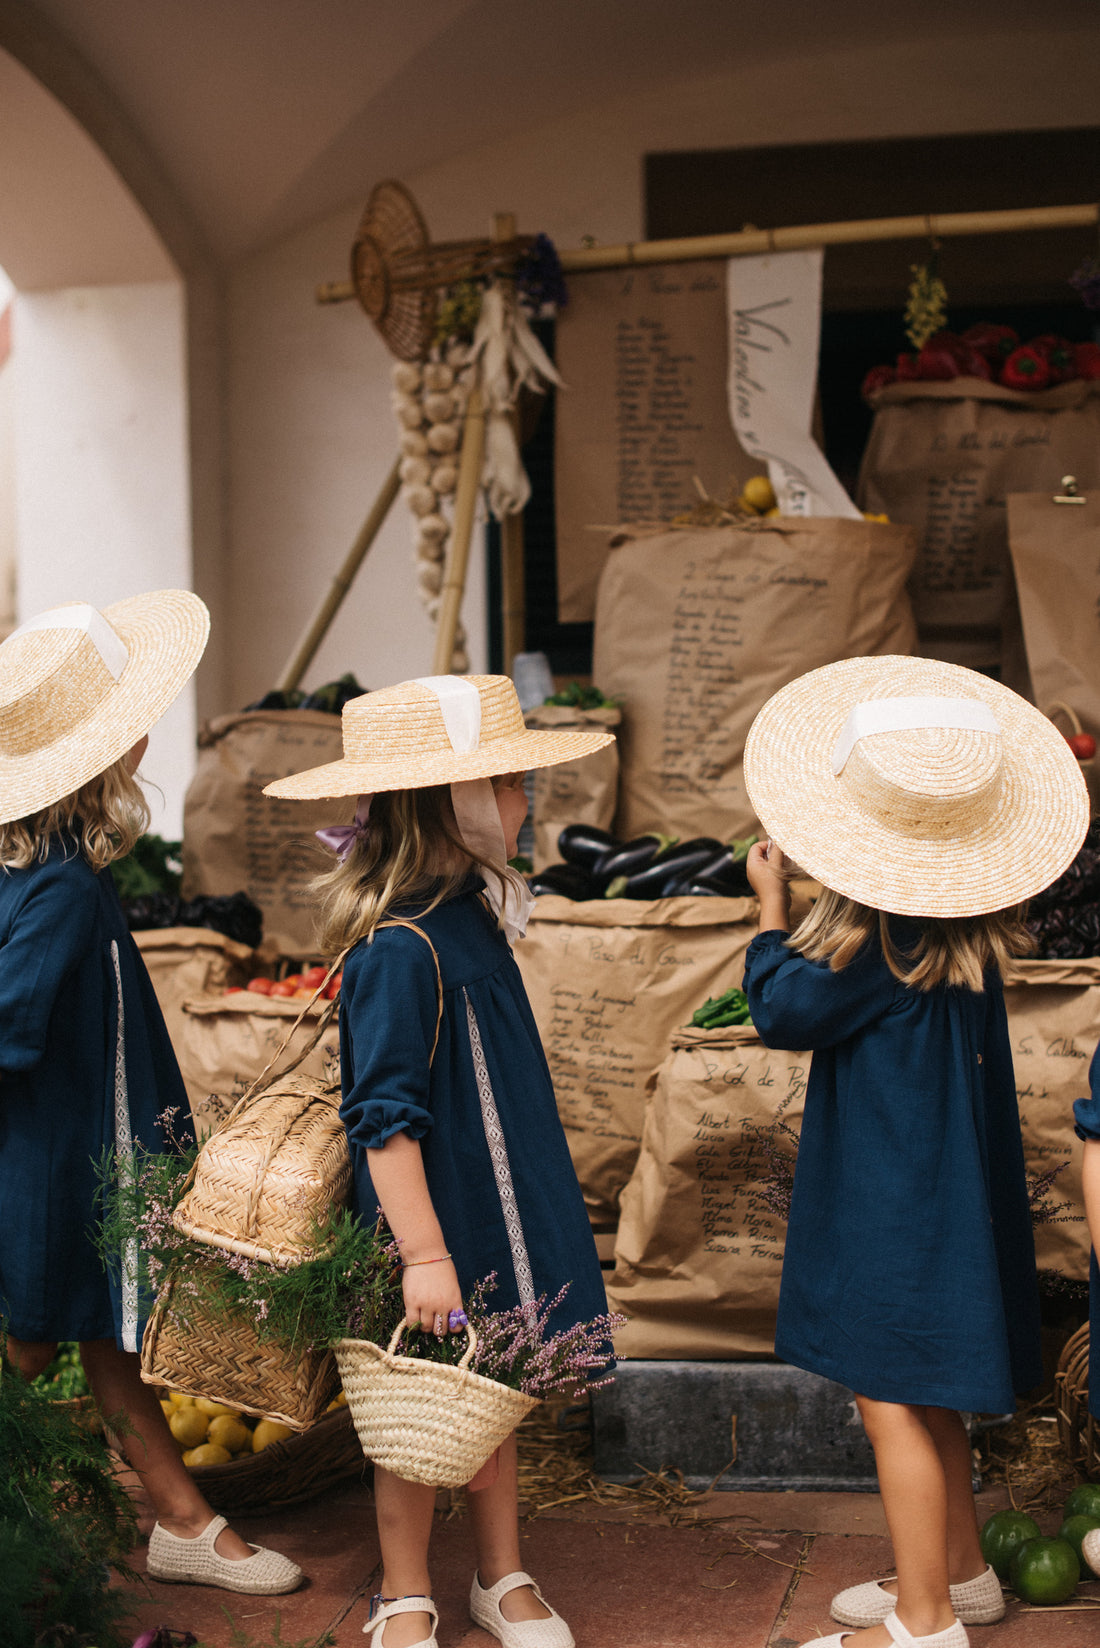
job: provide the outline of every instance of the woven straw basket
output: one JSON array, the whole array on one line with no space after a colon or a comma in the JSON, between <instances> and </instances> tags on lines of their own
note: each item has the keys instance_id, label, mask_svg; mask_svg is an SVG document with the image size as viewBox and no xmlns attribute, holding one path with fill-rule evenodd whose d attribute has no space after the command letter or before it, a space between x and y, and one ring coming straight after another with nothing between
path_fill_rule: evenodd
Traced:
<instances>
[{"instance_id":1,"label":"woven straw basket","mask_svg":"<svg viewBox=\"0 0 1100 1648\"><path fill-rule=\"evenodd\" d=\"M173 1218L178 1229L202 1243L286 1267L302 1261L315 1253L314 1237L317 1226L324 1224L332 1209L346 1204L352 1180L345 1133L339 1114L339 1090L310 1077L285 1075L253 1098L206 1141L197 1161L193 1185L180 1201Z\"/></svg>"},{"instance_id":2,"label":"woven straw basket","mask_svg":"<svg viewBox=\"0 0 1100 1648\"><path fill-rule=\"evenodd\" d=\"M280 1343L260 1340L251 1321L244 1315L221 1318L205 1312L199 1299L188 1299L186 1309L172 1308L178 1282L171 1279L161 1290L144 1334L141 1357L142 1380L194 1396L205 1396L251 1415L270 1418L302 1431L320 1416L340 1387L335 1358L330 1350L287 1351Z\"/></svg>"},{"instance_id":3,"label":"woven straw basket","mask_svg":"<svg viewBox=\"0 0 1100 1648\"><path fill-rule=\"evenodd\" d=\"M1089 1412L1088 1389L1090 1337L1089 1326L1087 1322L1066 1340L1058 1365L1055 1378L1058 1429L1061 1444L1074 1466L1089 1478L1100 1478L1100 1423Z\"/></svg>"},{"instance_id":4,"label":"woven straw basket","mask_svg":"<svg viewBox=\"0 0 1100 1648\"><path fill-rule=\"evenodd\" d=\"M404 1329L403 1322L395 1331L386 1350L369 1341L346 1339L337 1342L336 1357L349 1409L365 1456L400 1478L436 1487L465 1486L538 1401L468 1368L477 1339L467 1326L468 1349L457 1367L395 1354L395 1348Z\"/></svg>"}]
</instances>

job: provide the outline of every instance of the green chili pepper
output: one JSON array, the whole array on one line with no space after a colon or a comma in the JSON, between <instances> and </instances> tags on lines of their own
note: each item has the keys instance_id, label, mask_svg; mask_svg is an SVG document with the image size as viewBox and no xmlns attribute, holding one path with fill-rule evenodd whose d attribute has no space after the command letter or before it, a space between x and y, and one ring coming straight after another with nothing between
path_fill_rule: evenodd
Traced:
<instances>
[{"instance_id":1,"label":"green chili pepper","mask_svg":"<svg viewBox=\"0 0 1100 1648\"><path fill-rule=\"evenodd\" d=\"M709 1029L751 1022L747 998L739 987L732 987L717 998L710 998L692 1014L691 1025L698 1028Z\"/></svg>"}]
</instances>

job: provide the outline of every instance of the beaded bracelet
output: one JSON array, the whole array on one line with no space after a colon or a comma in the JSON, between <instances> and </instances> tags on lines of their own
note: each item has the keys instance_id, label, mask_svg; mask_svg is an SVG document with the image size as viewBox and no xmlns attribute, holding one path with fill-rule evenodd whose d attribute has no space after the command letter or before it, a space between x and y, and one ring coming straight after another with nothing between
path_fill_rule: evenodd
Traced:
<instances>
[{"instance_id":1,"label":"beaded bracelet","mask_svg":"<svg viewBox=\"0 0 1100 1648\"><path fill-rule=\"evenodd\" d=\"M416 1265L432 1264L446 1261L452 1259L452 1254L448 1252L437 1258L415 1261L402 1261L402 1268L409 1268Z\"/></svg>"}]
</instances>

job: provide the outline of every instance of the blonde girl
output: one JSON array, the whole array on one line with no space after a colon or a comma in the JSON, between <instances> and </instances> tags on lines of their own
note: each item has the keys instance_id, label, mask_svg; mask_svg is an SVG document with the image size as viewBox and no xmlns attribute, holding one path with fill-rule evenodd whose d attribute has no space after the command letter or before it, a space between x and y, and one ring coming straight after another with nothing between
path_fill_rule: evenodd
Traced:
<instances>
[{"instance_id":1,"label":"blonde girl","mask_svg":"<svg viewBox=\"0 0 1100 1648\"><path fill-rule=\"evenodd\" d=\"M510 943L523 932L531 900L523 879L508 867L527 808L523 772L588 754L610 740L599 732L527 732L512 683L504 676L427 677L353 699L343 710L343 759L270 785L266 793L297 798L358 796L354 823L319 833L340 859L324 882L322 946L330 954L350 945L341 991L342 1112L354 1166L356 1212L373 1221L380 1205L401 1248L406 1323L441 1336L464 1323L463 1303L476 1281L495 1271L498 1283L490 1308L507 1309L570 1289L549 1320L551 1333L603 1314L607 1306L590 1228L557 1112L549 1073ZM520 1565L515 1437L470 1484L468 1498L477 1562L470 1593L470 1616L508 1648L572 1648L573 1635ZM435 1648L437 1611L432 1597L428 1558L435 1491L375 1466L374 1490L383 1575L366 1627L374 1648ZM414 921L419 931L382 924L394 915Z\"/></svg>"},{"instance_id":2,"label":"blonde girl","mask_svg":"<svg viewBox=\"0 0 1100 1648\"><path fill-rule=\"evenodd\" d=\"M108 865L130 850L150 816L134 776L151 728L190 677L205 647L209 616L200 600L187 591L166 591L125 599L101 611L87 604L62 605L24 624L0 645L0 1231L0 1313L7 1327L7 1360L30 1379L52 1360L59 1340L76 1340L97 1407L108 1420L122 1416L118 1440L158 1514L149 1545L147 1572L157 1579L198 1582L261 1595L291 1590L301 1582L301 1569L278 1554L249 1546L209 1509L186 1469L153 1390L141 1381L137 1253L123 1253L114 1280L100 1262L94 1239L102 1215L97 1165L106 1153L169 1147L162 1120L167 1112L179 1137L190 1136L187 1099L157 1001L118 902Z\"/></svg>"},{"instance_id":3,"label":"blonde girl","mask_svg":"<svg viewBox=\"0 0 1100 1648\"><path fill-rule=\"evenodd\" d=\"M767 1045L813 1050L781 1284L776 1354L852 1389L873 1447L897 1578L855 1586L833 1598L832 1617L854 1630L812 1640L814 1648L966 1648L966 1623L993 1623L1004 1611L1000 1585L980 1553L964 1411L1004 1412L1041 1377L1034 1257L1001 971L1028 943L1014 908L1055 879L1075 856L1088 826L1088 800L1076 761L1052 723L1007 688L969 671L927 659L851 659L812 672L778 692L756 718L745 753L746 785L771 841L751 850L747 872L760 901L760 930L748 952L745 984L754 1024ZM790 935L789 862L826 888L809 917Z\"/></svg>"}]
</instances>

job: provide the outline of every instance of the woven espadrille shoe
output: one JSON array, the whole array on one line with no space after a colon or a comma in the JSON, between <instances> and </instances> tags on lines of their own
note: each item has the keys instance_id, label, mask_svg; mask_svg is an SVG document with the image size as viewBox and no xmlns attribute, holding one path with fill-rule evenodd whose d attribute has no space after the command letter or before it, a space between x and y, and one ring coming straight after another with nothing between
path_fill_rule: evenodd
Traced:
<instances>
[{"instance_id":1,"label":"woven espadrille shoe","mask_svg":"<svg viewBox=\"0 0 1100 1648\"><path fill-rule=\"evenodd\" d=\"M268 1549L252 1546L253 1555L247 1559L234 1560L223 1557L215 1550L215 1541L227 1524L224 1516L216 1516L199 1536L189 1539L176 1536L156 1523L149 1538L146 1572L151 1577L165 1582L201 1584L254 1595L280 1595L296 1590L303 1578L303 1570L292 1561Z\"/></svg>"},{"instance_id":2,"label":"woven espadrille shoe","mask_svg":"<svg viewBox=\"0 0 1100 1648\"><path fill-rule=\"evenodd\" d=\"M470 1614L475 1623L493 1635L507 1648L575 1648L575 1640L567 1624L546 1601L539 1588L527 1573L518 1571L503 1578L490 1588L481 1588L479 1576L475 1573L470 1596ZM507 1620L501 1611L500 1602L506 1593L528 1585L539 1601L548 1611L548 1618L516 1621Z\"/></svg>"},{"instance_id":3,"label":"woven espadrille shoe","mask_svg":"<svg viewBox=\"0 0 1100 1648\"><path fill-rule=\"evenodd\" d=\"M896 1613L889 1613L881 1622L898 1648L969 1648L969 1640L966 1630L957 1618L949 1627L940 1632L915 1638L898 1619ZM801 1645L801 1648L848 1648L850 1640L848 1632L839 1632L824 1638L818 1637Z\"/></svg>"},{"instance_id":4,"label":"woven espadrille shoe","mask_svg":"<svg viewBox=\"0 0 1100 1648\"><path fill-rule=\"evenodd\" d=\"M965 1625L997 1623L1005 1615L1005 1603L1001 1583L990 1566L976 1578L949 1588L951 1604L958 1620ZM861 1628L880 1624L896 1607L897 1597L883 1588L883 1582L872 1581L846 1589L834 1597L830 1609L833 1619L846 1626Z\"/></svg>"},{"instance_id":5,"label":"woven espadrille shoe","mask_svg":"<svg viewBox=\"0 0 1100 1648\"><path fill-rule=\"evenodd\" d=\"M386 1621L396 1615L415 1612L429 1614L431 1621L431 1634L416 1644L414 1648L438 1648L435 1631L438 1620L438 1612L431 1596L415 1595L389 1599L378 1595L372 1596L368 1621L363 1627L363 1632L370 1635L370 1648L385 1648L381 1634Z\"/></svg>"}]
</instances>

